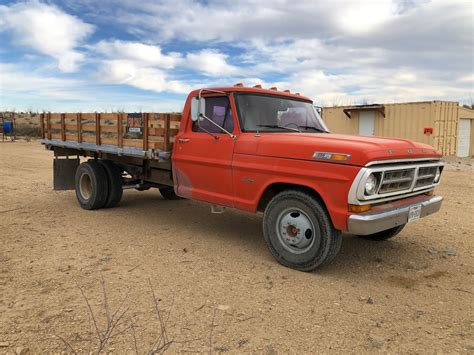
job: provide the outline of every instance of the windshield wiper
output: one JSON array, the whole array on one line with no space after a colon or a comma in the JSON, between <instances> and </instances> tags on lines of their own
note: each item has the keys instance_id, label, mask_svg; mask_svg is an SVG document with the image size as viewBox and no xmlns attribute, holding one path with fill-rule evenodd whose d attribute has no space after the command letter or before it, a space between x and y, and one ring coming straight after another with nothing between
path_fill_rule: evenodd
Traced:
<instances>
[{"instance_id":1,"label":"windshield wiper","mask_svg":"<svg viewBox=\"0 0 474 355\"><path fill-rule=\"evenodd\" d=\"M299 128L308 129L312 129L318 132L324 133L328 133L324 130L313 126L310 126L298 125Z\"/></svg>"},{"instance_id":2,"label":"windshield wiper","mask_svg":"<svg viewBox=\"0 0 474 355\"><path fill-rule=\"evenodd\" d=\"M276 125L257 125L257 127L275 128L280 128L292 131L298 132L302 133L301 132L300 130L295 128L287 127Z\"/></svg>"}]
</instances>

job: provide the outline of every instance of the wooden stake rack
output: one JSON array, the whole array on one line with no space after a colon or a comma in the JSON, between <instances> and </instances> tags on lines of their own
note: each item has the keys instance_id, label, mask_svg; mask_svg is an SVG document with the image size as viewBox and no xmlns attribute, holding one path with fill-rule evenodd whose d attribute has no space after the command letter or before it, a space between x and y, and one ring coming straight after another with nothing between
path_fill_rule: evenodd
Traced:
<instances>
[{"instance_id":1,"label":"wooden stake rack","mask_svg":"<svg viewBox=\"0 0 474 355\"><path fill-rule=\"evenodd\" d=\"M128 113L42 113L40 117L41 135L43 140L50 142L58 142L59 144L80 146L83 144L89 146L93 144L97 147L114 146L118 148L127 148L140 149L144 152L157 150L166 152L170 152L181 122L181 113L141 113L141 127L133 127L139 132L131 131L130 126L130 119ZM136 117L137 113L132 115Z\"/></svg>"}]
</instances>

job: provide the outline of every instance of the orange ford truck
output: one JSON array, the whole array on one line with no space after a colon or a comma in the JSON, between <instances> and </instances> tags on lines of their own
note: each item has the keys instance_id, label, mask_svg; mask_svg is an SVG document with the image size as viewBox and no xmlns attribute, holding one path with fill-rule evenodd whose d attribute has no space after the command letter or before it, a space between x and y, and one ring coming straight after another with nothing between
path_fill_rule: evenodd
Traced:
<instances>
[{"instance_id":1,"label":"orange ford truck","mask_svg":"<svg viewBox=\"0 0 474 355\"><path fill-rule=\"evenodd\" d=\"M164 199L192 199L210 204L212 212L222 212L226 207L263 214L263 235L270 251L277 261L286 266L303 271L311 271L333 260L340 249L343 231L374 240L384 240L396 236L406 224L436 212L440 209L443 198L433 194L443 169L440 153L427 145L406 140L331 134L309 98L274 88L248 87L238 84L232 87L195 90L187 97L182 114L145 113L135 114L109 114L87 113L45 114L41 115L42 143L54 153L54 188L58 190L74 189L80 206L88 210L115 207L120 201L124 189L133 188L140 190L158 188ZM80 156L90 158L81 163Z\"/></svg>"}]
</instances>

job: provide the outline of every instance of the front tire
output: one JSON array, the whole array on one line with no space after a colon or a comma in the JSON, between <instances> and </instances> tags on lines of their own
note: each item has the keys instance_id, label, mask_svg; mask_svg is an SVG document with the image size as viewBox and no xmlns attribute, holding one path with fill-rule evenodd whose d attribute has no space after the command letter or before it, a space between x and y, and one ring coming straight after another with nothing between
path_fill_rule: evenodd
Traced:
<instances>
[{"instance_id":1,"label":"front tire","mask_svg":"<svg viewBox=\"0 0 474 355\"><path fill-rule=\"evenodd\" d=\"M400 233L402 231L406 224L404 224L399 226L383 231L368 235L357 235L360 237L364 239L375 241L383 241L394 237Z\"/></svg>"},{"instance_id":2,"label":"front tire","mask_svg":"<svg viewBox=\"0 0 474 355\"><path fill-rule=\"evenodd\" d=\"M335 229L328 214L322 204L312 196L304 192L296 190L287 190L276 195L268 204L264 214L263 223L264 238L271 253L282 265L301 271L312 271L332 261L339 251L342 243L342 237L341 232Z\"/></svg>"},{"instance_id":3,"label":"front tire","mask_svg":"<svg viewBox=\"0 0 474 355\"><path fill-rule=\"evenodd\" d=\"M108 182L106 173L102 165L95 161L89 161L79 165L76 171L75 178L75 190L77 199L80 205L83 209L90 210L101 208L105 205L108 194Z\"/></svg>"}]
</instances>

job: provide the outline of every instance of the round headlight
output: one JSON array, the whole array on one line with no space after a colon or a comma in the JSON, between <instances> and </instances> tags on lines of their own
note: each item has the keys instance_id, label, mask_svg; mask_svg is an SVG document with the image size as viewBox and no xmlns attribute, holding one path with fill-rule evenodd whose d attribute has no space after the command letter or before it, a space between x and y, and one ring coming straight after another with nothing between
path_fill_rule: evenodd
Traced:
<instances>
[{"instance_id":1,"label":"round headlight","mask_svg":"<svg viewBox=\"0 0 474 355\"><path fill-rule=\"evenodd\" d=\"M440 167L438 167L434 178L434 183L438 183L440 179L441 174L441 170Z\"/></svg>"},{"instance_id":2,"label":"round headlight","mask_svg":"<svg viewBox=\"0 0 474 355\"><path fill-rule=\"evenodd\" d=\"M374 174L370 174L366 181L365 186L365 191L366 195L372 195L376 192L377 184L377 179L375 175Z\"/></svg>"}]
</instances>

